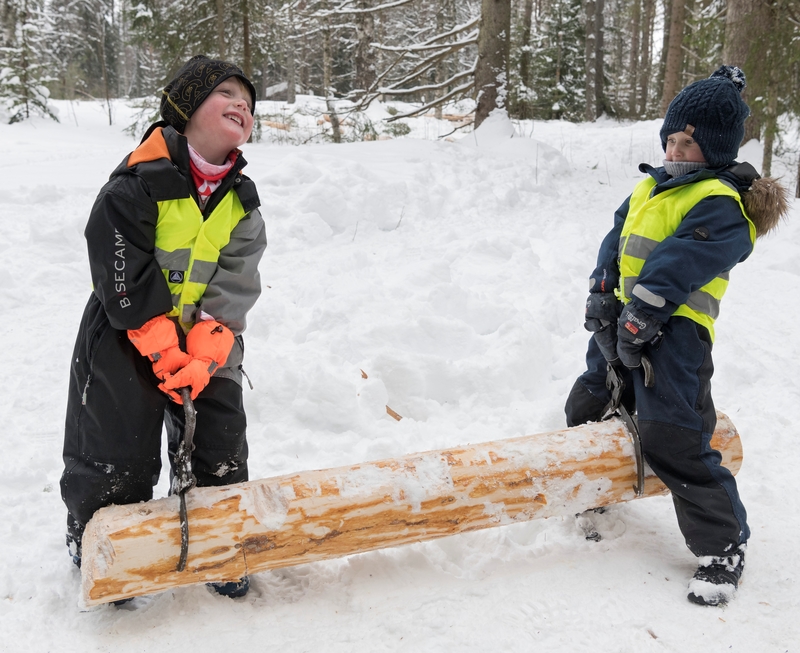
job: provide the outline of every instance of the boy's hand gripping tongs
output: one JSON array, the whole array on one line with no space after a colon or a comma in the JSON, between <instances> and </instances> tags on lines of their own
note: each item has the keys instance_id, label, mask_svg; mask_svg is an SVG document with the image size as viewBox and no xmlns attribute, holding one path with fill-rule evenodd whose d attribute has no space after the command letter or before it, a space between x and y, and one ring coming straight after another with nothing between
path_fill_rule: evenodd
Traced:
<instances>
[{"instance_id":1,"label":"boy's hand gripping tongs","mask_svg":"<svg viewBox=\"0 0 800 653\"><path fill-rule=\"evenodd\" d=\"M633 487L637 497L643 496L644 490L644 462L641 441L637 424L621 400L625 386L621 376L612 364L608 362L607 369L606 387L612 392L611 400L605 408L601 419L605 420L617 414L621 417L629 432L633 442L637 475L636 483Z\"/></svg>"},{"instance_id":2,"label":"boy's hand gripping tongs","mask_svg":"<svg viewBox=\"0 0 800 653\"><path fill-rule=\"evenodd\" d=\"M185 493L196 485L196 478L192 472L191 465L191 455L193 448L193 440L196 423L196 411L192 402L189 388L180 388L180 393L185 413L185 420L184 437L174 457L175 474L172 480L171 493L178 494L180 502L179 510L181 533L181 549L179 562L176 571L183 572L187 563L189 538L188 519Z\"/></svg>"}]
</instances>

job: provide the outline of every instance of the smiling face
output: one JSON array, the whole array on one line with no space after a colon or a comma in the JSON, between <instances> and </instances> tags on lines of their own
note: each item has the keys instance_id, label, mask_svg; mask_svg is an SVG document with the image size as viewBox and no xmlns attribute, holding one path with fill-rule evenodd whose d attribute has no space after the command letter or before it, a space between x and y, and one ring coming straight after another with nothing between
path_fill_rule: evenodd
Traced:
<instances>
[{"instance_id":1,"label":"smiling face","mask_svg":"<svg viewBox=\"0 0 800 653\"><path fill-rule=\"evenodd\" d=\"M666 161L705 163L706 160L698 143L690 136L684 132L678 132L669 135L666 140Z\"/></svg>"},{"instance_id":2,"label":"smiling face","mask_svg":"<svg viewBox=\"0 0 800 653\"><path fill-rule=\"evenodd\" d=\"M209 162L218 165L223 164L230 152L246 142L249 138L254 124L250 93L236 77L230 77L217 85L192 115L184 131L189 144Z\"/></svg>"}]
</instances>

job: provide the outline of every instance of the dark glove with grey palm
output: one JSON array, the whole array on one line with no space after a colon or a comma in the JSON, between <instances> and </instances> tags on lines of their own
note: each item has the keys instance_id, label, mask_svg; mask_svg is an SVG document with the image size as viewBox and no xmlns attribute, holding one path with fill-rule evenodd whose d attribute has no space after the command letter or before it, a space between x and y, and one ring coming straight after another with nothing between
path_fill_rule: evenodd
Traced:
<instances>
[{"instance_id":1,"label":"dark glove with grey palm","mask_svg":"<svg viewBox=\"0 0 800 653\"><path fill-rule=\"evenodd\" d=\"M642 363L642 349L647 344L657 342L661 335L661 329L663 322L654 318L641 309L629 304L623 308L619 321L617 332L617 352L622 363L629 368L638 368Z\"/></svg>"},{"instance_id":2,"label":"dark glove with grey palm","mask_svg":"<svg viewBox=\"0 0 800 653\"><path fill-rule=\"evenodd\" d=\"M619 360L617 352L617 329L618 309L619 301L613 293L590 293L586 302L585 321L584 326L586 330L592 332L596 344L607 361L613 363Z\"/></svg>"}]
</instances>

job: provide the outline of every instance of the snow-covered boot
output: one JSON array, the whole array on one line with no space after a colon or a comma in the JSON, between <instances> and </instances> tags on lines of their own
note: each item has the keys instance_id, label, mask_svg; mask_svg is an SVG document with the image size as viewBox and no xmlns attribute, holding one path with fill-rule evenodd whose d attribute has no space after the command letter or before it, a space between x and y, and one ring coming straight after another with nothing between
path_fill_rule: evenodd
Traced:
<instances>
[{"instance_id":1,"label":"snow-covered boot","mask_svg":"<svg viewBox=\"0 0 800 653\"><path fill-rule=\"evenodd\" d=\"M743 571L746 545L741 545L729 556L703 556L699 558L699 565L689 585L688 599L692 602L700 605L717 606L723 606L733 599L738 587L739 581Z\"/></svg>"},{"instance_id":2,"label":"snow-covered boot","mask_svg":"<svg viewBox=\"0 0 800 653\"><path fill-rule=\"evenodd\" d=\"M231 598L239 598L245 596L249 589L250 583L248 575L237 581L214 583L207 583L207 586L214 590L218 594Z\"/></svg>"},{"instance_id":3,"label":"snow-covered boot","mask_svg":"<svg viewBox=\"0 0 800 653\"><path fill-rule=\"evenodd\" d=\"M73 529L68 528L68 531L66 535L66 542L72 561L79 570L81 567L81 554L82 556L81 547L82 531L78 531L77 526Z\"/></svg>"}]
</instances>

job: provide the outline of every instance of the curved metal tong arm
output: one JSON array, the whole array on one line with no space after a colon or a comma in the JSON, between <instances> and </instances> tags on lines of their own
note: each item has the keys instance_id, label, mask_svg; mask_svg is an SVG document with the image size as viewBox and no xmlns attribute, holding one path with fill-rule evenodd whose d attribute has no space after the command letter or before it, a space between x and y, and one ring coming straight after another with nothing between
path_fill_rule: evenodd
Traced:
<instances>
[{"instance_id":1,"label":"curved metal tong arm","mask_svg":"<svg viewBox=\"0 0 800 653\"><path fill-rule=\"evenodd\" d=\"M189 534L186 501L185 493L196 485L196 478L192 472L191 463L191 454L194 447L193 440L196 424L196 411L192 401L189 388L181 388L179 391L181 396L185 414L184 438L180 444L174 459L175 469L171 491L179 495L180 504L179 511L181 531L181 550L177 571L181 572L185 570L188 554Z\"/></svg>"},{"instance_id":2,"label":"curved metal tong arm","mask_svg":"<svg viewBox=\"0 0 800 653\"><path fill-rule=\"evenodd\" d=\"M625 424L631 436L633 442L636 465L637 479L633 488L638 498L644 495L644 462L641 441L637 424L622 402L622 397L625 387L623 379L614 366L609 362L607 369L606 387L611 390L612 396L602 415L603 420L618 414ZM648 359L645 371L649 368L652 375L652 366ZM642 357L643 365L646 357Z\"/></svg>"}]
</instances>

